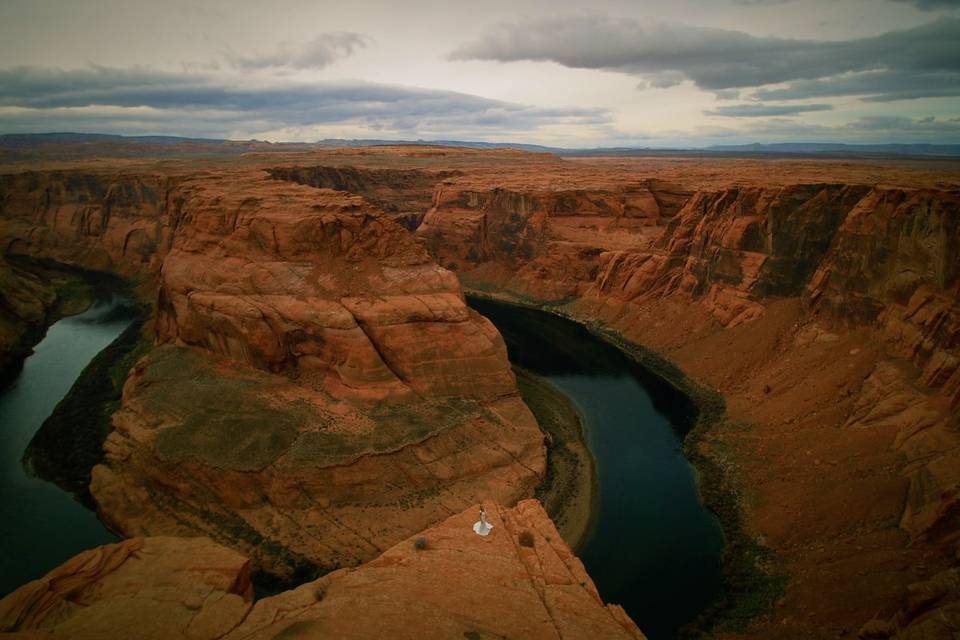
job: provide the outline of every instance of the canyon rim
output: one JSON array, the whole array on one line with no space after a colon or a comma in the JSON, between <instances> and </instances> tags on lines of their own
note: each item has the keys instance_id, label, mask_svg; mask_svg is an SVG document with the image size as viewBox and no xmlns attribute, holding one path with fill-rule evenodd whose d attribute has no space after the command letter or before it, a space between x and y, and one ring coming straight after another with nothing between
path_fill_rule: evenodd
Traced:
<instances>
[{"instance_id":1,"label":"canyon rim","mask_svg":"<svg viewBox=\"0 0 960 640\"><path fill-rule=\"evenodd\" d=\"M297 638L729 638L948 640L960 634L960 120L960 5L952 1L850 0L546 3L536 0L436 7L431 3L199 3L9 2L0 7L0 571L0 635L12 638L248 639Z\"/></svg>"}]
</instances>

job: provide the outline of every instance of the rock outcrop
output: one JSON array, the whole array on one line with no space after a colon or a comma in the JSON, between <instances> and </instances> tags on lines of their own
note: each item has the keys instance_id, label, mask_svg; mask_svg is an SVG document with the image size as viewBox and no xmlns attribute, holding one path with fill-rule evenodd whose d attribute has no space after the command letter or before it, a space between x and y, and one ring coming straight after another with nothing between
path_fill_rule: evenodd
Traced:
<instances>
[{"instance_id":1,"label":"rock outcrop","mask_svg":"<svg viewBox=\"0 0 960 640\"><path fill-rule=\"evenodd\" d=\"M178 226L162 268L156 326L159 345L138 364L128 382L105 447L105 462L93 470L91 492L102 518L123 535L206 535L250 555L259 569L286 577L365 562L393 543L486 496L507 504L530 495L544 471L543 436L517 392L502 339L490 323L466 307L456 277L436 265L402 227L359 197L272 180L261 173L240 173L182 179L178 187Z\"/></svg>"},{"instance_id":2,"label":"rock outcrop","mask_svg":"<svg viewBox=\"0 0 960 640\"><path fill-rule=\"evenodd\" d=\"M26 584L0 601L0 631L11 632L10 637L115 638L219 638L236 626L236 622L249 610L252 597L249 560L238 554L203 538L135 538L85 551L39 579Z\"/></svg>"},{"instance_id":3,"label":"rock outcrop","mask_svg":"<svg viewBox=\"0 0 960 640\"><path fill-rule=\"evenodd\" d=\"M511 508L488 508L494 529L488 537L479 537L471 530L478 511L475 506L393 547L361 567L339 570L287 592L253 602L249 563L243 557L204 538L137 538L87 551L0 601L0 631L12 632L10 638L136 638L140 640L182 638L198 640L293 637L312 638L483 638L506 637L541 639L644 638L635 625L618 606L605 606L578 559L568 549L538 502L530 500Z\"/></svg>"},{"instance_id":4,"label":"rock outcrop","mask_svg":"<svg viewBox=\"0 0 960 640\"><path fill-rule=\"evenodd\" d=\"M146 278L159 272L163 257L170 244L176 215L176 199L172 192L172 182L168 176L146 172L67 170L44 172L31 171L0 175L0 219L2 223L3 250L10 254L22 254L37 258L47 258L99 271L106 271L125 276Z\"/></svg>"},{"instance_id":5,"label":"rock outcrop","mask_svg":"<svg viewBox=\"0 0 960 640\"><path fill-rule=\"evenodd\" d=\"M460 171L425 171L418 169L360 168L349 165L336 166L320 165L316 166L282 166L269 169L269 173L273 178L321 188L330 189L360 195L409 229L417 229L431 203L435 187L438 183L452 176L460 175Z\"/></svg>"},{"instance_id":6,"label":"rock outcrop","mask_svg":"<svg viewBox=\"0 0 960 640\"><path fill-rule=\"evenodd\" d=\"M265 370L317 378L318 384L339 397L395 397L472 395L493 398L516 390L502 341L493 326L465 306L456 276L435 264L405 230L360 198L256 177L228 176L221 182L206 178L182 183L181 219L173 249L164 262L158 318L159 340L198 346Z\"/></svg>"},{"instance_id":7,"label":"rock outcrop","mask_svg":"<svg viewBox=\"0 0 960 640\"><path fill-rule=\"evenodd\" d=\"M562 299L579 294L596 275L604 249L636 248L649 244L652 230L675 215L690 194L679 187L654 179L625 185L610 185L576 189L551 188L543 186L482 188L469 182L461 186L454 179L437 187L433 203L417 232L442 264L461 272L484 266L496 273L492 277L515 289L531 288L537 298Z\"/></svg>"},{"instance_id":8,"label":"rock outcrop","mask_svg":"<svg viewBox=\"0 0 960 640\"><path fill-rule=\"evenodd\" d=\"M23 361L31 352L33 347L43 336L47 327L61 317L81 312L92 302L93 294L90 284L78 274L46 265L10 261L0 251L0 386L4 385L18 373Z\"/></svg>"}]
</instances>

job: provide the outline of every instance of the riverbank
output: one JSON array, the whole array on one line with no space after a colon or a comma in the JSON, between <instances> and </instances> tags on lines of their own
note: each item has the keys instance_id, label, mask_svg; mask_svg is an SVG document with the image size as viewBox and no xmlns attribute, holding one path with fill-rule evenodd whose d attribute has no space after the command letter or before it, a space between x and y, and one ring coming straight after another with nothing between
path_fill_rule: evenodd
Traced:
<instances>
[{"instance_id":1,"label":"riverbank","mask_svg":"<svg viewBox=\"0 0 960 640\"><path fill-rule=\"evenodd\" d=\"M68 394L89 363L112 344L133 321L116 297L95 302L86 312L62 319L48 328L43 339L25 361L16 381L0 393L0 424L4 426L0 447L0 510L11 525L0 530L0 544L5 551L0 560L0 593L6 593L27 582L39 577L68 558L85 549L114 541L116 537L98 519L94 511L85 507L69 493L33 473L33 469L22 463L24 451L60 400ZM84 457L85 434L72 434L76 424L66 422L67 432L58 434L57 446L67 464Z\"/></svg>"},{"instance_id":2,"label":"riverbank","mask_svg":"<svg viewBox=\"0 0 960 640\"><path fill-rule=\"evenodd\" d=\"M722 559L722 589L720 595L682 632L684 636L696 637L706 632L726 632L743 630L753 619L770 611L782 595L786 581L777 569L777 563L771 552L746 531L743 518L742 492L732 471L733 465L727 452L711 445L710 436L724 429L736 427L727 416L723 398L714 390L690 378L677 365L658 353L632 342L619 333L598 322L579 317L565 309L567 301L546 304L485 287L478 288L463 284L467 296L543 311L572 321L583 327L591 334L614 347L690 400L694 408L687 421L683 446L686 457L695 470L700 497L704 506L716 515L723 529L725 544Z\"/></svg>"},{"instance_id":3,"label":"riverbank","mask_svg":"<svg viewBox=\"0 0 960 640\"><path fill-rule=\"evenodd\" d=\"M119 408L123 387L129 371L135 363L150 348L150 342L142 337L143 326L149 315L149 309L125 301L119 304L118 313L132 317L131 324L112 342L95 356L82 371L70 389L32 438L23 455L23 462L36 477L52 482L73 495L88 508L94 508L89 490L92 468L103 460L103 443L112 429L112 415Z\"/></svg>"},{"instance_id":4,"label":"riverbank","mask_svg":"<svg viewBox=\"0 0 960 640\"><path fill-rule=\"evenodd\" d=\"M95 284L82 273L71 268L31 259L0 256L0 389L4 388L19 374L24 361L43 338L49 327L62 318L79 314L87 310L95 299Z\"/></svg>"},{"instance_id":5,"label":"riverbank","mask_svg":"<svg viewBox=\"0 0 960 640\"><path fill-rule=\"evenodd\" d=\"M550 382L526 369L514 367L520 393L547 437L547 474L535 494L557 527L564 541L575 551L584 543L596 514L598 485L595 462L586 442L580 417L570 400Z\"/></svg>"}]
</instances>

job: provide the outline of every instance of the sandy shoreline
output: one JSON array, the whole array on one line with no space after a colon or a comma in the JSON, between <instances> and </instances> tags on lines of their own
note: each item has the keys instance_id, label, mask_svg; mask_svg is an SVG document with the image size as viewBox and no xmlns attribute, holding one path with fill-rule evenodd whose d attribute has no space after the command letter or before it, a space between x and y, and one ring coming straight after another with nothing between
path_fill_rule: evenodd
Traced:
<instances>
[{"instance_id":1,"label":"sandy shoreline","mask_svg":"<svg viewBox=\"0 0 960 640\"><path fill-rule=\"evenodd\" d=\"M556 525L564 541L576 552L586 539L596 515L598 486L595 460L584 439L583 427L580 416L567 396L548 381L525 369L514 367L522 397L533 413L548 439L548 468L546 480L537 490L537 496Z\"/></svg>"}]
</instances>

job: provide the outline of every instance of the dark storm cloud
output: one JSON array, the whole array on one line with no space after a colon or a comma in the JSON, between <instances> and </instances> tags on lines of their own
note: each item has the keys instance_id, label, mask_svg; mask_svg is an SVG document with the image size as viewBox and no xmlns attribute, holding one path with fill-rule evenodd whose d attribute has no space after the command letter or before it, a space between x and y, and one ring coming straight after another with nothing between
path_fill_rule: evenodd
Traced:
<instances>
[{"instance_id":1,"label":"dark storm cloud","mask_svg":"<svg viewBox=\"0 0 960 640\"><path fill-rule=\"evenodd\" d=\"M0 107L20 107L0 116L0 128L23 130L32 121L91 119L99 122L107 111L120 114L110 117L148 123L151 127L177 125L186 114L206 126L220 125L218 130L265 130L282 127L350 123L374 129L448 131L524 131L551 124L600 125L610 120L605 109L569 109L529 107L456 92L357 82L307 84L294 83L253 86L249 79L236 79L192 73L175 73L144 69L122 69L98 67L70 71L22 67L0 70ZM147 107L154 111L147 113L137 107Z\"/></svg>"},{"instance_id":2,"label":"dark storm cloud","mask_svg":"<svg viewBox=\"0 0 960 640\"><path fill-rule=\"evenodd\" d=\"M788 100L831 97L850 95L860 95L865 100L875 102L887 102L895 100L928 97L960 96L960 75L951 71L933 72L868 71L851 74L843 74L828 78L794 81L782 87L756 89L751 96L759 100Z\"/></svg>"},{"instance_id":3,"label":"dark storm cloud","mask_svg":"<svg viewBox=\"0 0 960 640\"><path fill-rule=\"evenodd\" d=\"M855 142L918 142L943 143L955 140L960 133L960 121L953 119L945 120L932 117L914 118L895 116L865 116L843 124L834 126L824 126L788 120L775 119L770 121L756 123L747 130L747 134L769 139L775 137L784 140L808 140L813 139Z\"/></svg>"},{"instance_id":4,"label":"dark storm cloud","mask_svg":"<svg viewBox=\"0 0 960 640\"><path fill-rule=\"evenodd\" d=\"M960 8L960 0L893 0L891 1L912 5L921 10L927 11L941 9L955 9Z\"/></svg>"},{"instance_id":5,"label":"dark storm cloud","mask_svg":"<svg viewBox=\"0 0 960 640\"><path fill-rule=\"evenodd\" d=\"M858 144L916 143L946 144L955 142L960 134L960 120L930 117L916 118L893 116L864 116L844 123L833 125L818 124L790 118L753 119L739 122L737 127L714 125L698 127L687 139L686 144L742 144L746 142L832 142Z\"/></svg>"},{"instance_id":6,"label":"dark storm cloud","mask_svg":"<svg viewBox=\"0 0 960 640\"><path fill-rule=\"evenodd\" d=\"M941 9L953 9L960 8L960 0L890 0L888 1L904 4L910 4L923 11L931 11ZM787 4L796 0L733 0L734 4L749 6L778 5Z\"/></svg>"},{"instance_id":7,"label":"dark storm cloud","mask_svg":"<svg viewBox=\"0 0 960 640\"><path fill-rule=\"evenodd\" d=\"M759 103L749 103L727 106L722 106L712 110L703 111L705 115L730 117L761 117L794 115L807 112L825 111L833 109L832 105L824 104L780 105L770 105Z\"/></svg>"},{"instance_id":8,"label":"dark storm cloud","mask_svg":"<svg viewBox=\"0 0 960 640\"><path fill-rule=\"evenodd\" d=\"M530 61L551 61L568 67L617 71L652 79L651 87L679 75L703 89L717 92L792 82L832 78L843 74L871 72L877 88L856 87L856 92L874 94L877 99L899 99L883 93L884 75L920 74L908 97L944 95L943 80L952 80L952 85L960 87L960 19L943 17L919 27L888 32L874 37L837 41L760 37L739 31L671 24L643 23L633 20L593 15L497 25L472 42L465 43L450 54L453 60Z\"/></svg>"},{"instance_id":9,"label":"dark storm cloud","mask_svg":"<svg viewBox=\"0 0 960 640\"><path fill-rule=\"evenodd\" d=\"M287 68L296 69L322 69L338 59L346 57L367 46L369 39L360 34L351 32L335 32L321 34L303 46L284 42L272 53L250 56L226 55L232 66L243 69Z\"/></svg>"}]
</instances>

